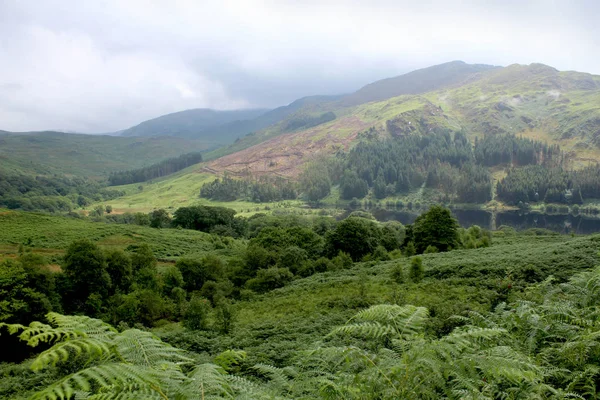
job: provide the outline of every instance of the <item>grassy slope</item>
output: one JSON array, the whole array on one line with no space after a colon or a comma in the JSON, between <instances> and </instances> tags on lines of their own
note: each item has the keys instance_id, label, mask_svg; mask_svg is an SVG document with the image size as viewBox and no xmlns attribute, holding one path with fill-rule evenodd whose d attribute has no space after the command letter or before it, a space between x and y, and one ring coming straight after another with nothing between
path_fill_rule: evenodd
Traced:
<instances>
[{"instance_id":1,"label":"grassy slope","mask_svg":"<svg viewBox=\"0 0 600 400\"><path fill-rule=\"evenodd\" d=\"M238 247L238 242L231 240L216 240L210 235L197 231L174 229L155 229L141 226L100 223L84 220L34 213L0 210L0 258L16 258L19 244L31 243L25 247L37 253L48 257L48 262L56 262L60 256L72 241L83 238L87 238L98 243L101 247L123 249L132 244L148 243L159 259L174 259L180 256L194 256L216 251L218 255L227 255Z\"/></svg>"},{"instance_id":2,"label":"grassy slope","mask_svg":"<svg viewBox=\"0 0 600 400\"><path fill-rule=\"evenodd\" d=\"M163 208L173 212L180 207L196 204L201 204L215 206L222 206L233 209L242 215L249 215L258 211L262 212L266 209L276 209L302 206L302 201L285 201L259 204L245 201L221 202L208 200L199 198L200 189L202 185L215 179L215 175L202 171L202 164L189 167L170 176L148 182L114 187L112 188L125 191L126 195L104 203L112 205L114 213L137 212L148 212L154 209ZM88 208L93 209L94 205Z\"/></svg>"},{"instance_id":3,"label":"grassy slope","mask_svg":"<svg viewBox=\"0 0 600 400\"><path fill-rule=\"evenodd\" d=\"M214 353L230 348L241 348L247 350L253 362L263 361L271 363L289 362L295 351L306 348L323 337L332 327L343 323L360 308L379 303L408 303L426 306L430 309L434 320L432 329L444 330L454 322L447 317L469 310L487 310L496 301L499 288L509 280L515 283L510 296L520 293L528 276L540 280L551 274L562 280L578 271L597 265L600 236L550 236L504 235L496 234L491 248L455 251L448 253L423 255L423 263L426 273L424 282L399 284L390 279L390 273L396 264L402 264L406 274L410 260L405 258L379 263L359 263L346 270L331 271L296 280L286 287L261 295L255 295L238 303L235 328L232 334L225 336L212 332L184 332L176 323L156 331L171 342L198 352ZM31 244L25 248L47 257L48 264L56 265L71 240L87 237L105 248L125 248L130 244L147 242L160 259L174 260L182 256L199 256L211 252L226 258L243 251L244 241L220 239L195 231L168 229L161 230L138 226L116 225L31 213L0 210L0 259L17 257L18 244L31 239Z\"/></svg>"},{"instance_id":4,"label":"grassy slope","mask_svg":"<svg viewBox=\"0 0 600 400\"><path fill-rule=\"evenodd\" d=\"M108 136L73 134L53 132L21 134L0 135L0 171L9 172L20 172L42 174L62 174L82 176L105 177L108 173L113 171L133 169L152 164L164 159L195 151L201 151L210 148L213 144L196 140L163 137L153 138L131 138Z\"/></svg>"},{"instance_id":5,"label":"grassy slope","mask_svg":"<svg viewBox=\"0 0 600 400\"><path fill-rule=\"evenodd\" d=\"M593 267L598 261L597 252L600 247L599 236L574 237L558 236L515 236L495 239L493 247L422 256L427 278L419 284L410 283L398 284L389 277L394 264L402 263L407 273L409 260L404 258L381 263L360 263L347 270L326 272L300 279L281 289L238 303L236 329L230 336L218 336L213 333L184 333L179 328L161 333L171 342L201 352L215 353L230 348L246 349L253 361L288 364L295 351L308 348L321 339L335 326L345 323L357 310L370 305L382 303L414 304L428 307L433 317L432 329L444 331L454 323L449 317L460 314L468 310L487 311L497 299L498 291L502 285L510 280L516 282L510 296L518 295L524 287L523 270L532 265L534 271L539 270L538 280L552 274L564 279L575 272Z\"/></svg>"}]
</instances>

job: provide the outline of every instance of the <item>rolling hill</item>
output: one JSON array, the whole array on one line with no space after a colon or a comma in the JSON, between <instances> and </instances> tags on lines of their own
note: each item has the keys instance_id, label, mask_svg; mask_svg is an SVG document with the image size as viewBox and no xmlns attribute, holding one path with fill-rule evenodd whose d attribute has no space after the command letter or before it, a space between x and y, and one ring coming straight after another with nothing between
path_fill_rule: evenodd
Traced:
<instances>
[{"instance_id":1,"label":"rolling hill","mask_svg":"<svg viewBox=\"0 0 600 400\"><path fill-rule=\"evenodd\" d=\"M120 136L138 136L142 137L163 136L173 136L191 138L202 139L218 143L225 143L231 138L228 136L224 137L211 134L211 130L224 125L233 124L239 124L247 120L251 120L266 113L269 110L263 109L257 109L224 111L208 109L190 109L161 116L141 123L122 132Z\"/></svg>"},{"instance_id":2,"label":"rolling hill","mask_svg":"<svg viewBox=\"0 0 600 400\"><path fill-rule=\"evenodd\" d=\"M56 174L73 176L104 177L114 171L134 169L153 164L164 159L190 152L206 150L211 146L203 141L182 138L162 137L153 138L121 137L98 135L73 134L57 132L14 133L4 132L0 134L0 172L7 174L19 173L34 174Z\"/></svg>"}]
</instances>

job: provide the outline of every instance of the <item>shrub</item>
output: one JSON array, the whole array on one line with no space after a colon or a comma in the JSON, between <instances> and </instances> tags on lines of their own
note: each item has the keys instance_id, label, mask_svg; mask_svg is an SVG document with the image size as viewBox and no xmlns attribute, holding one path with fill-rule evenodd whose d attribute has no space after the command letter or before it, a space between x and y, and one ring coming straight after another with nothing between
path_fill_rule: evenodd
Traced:
<instances>
[{"instance_id":1,"label":"shrub","mask_svg":"<svg viewBox=\"0 0 600 400\"><path fill-rule=\"evenodd\" d=\"M409 271L409 276L412 282L416 283L420 282L423 278L424 274L424 269L422 263L422 258L419 256L417 256L411 259L411 263Z\"/></svg>"}]
</instances>

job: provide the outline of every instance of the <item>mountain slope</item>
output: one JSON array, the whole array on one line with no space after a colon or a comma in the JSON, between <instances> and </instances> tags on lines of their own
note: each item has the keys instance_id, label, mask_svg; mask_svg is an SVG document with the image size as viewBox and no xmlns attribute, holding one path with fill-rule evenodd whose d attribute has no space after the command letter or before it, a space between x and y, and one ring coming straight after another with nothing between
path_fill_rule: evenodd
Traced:
<instances>
[{"instance_id":1,"label":"mountain slope","mask_svg":"<svg viewBox=\"0 0 600 400\"><path fill-rule=\"evenodd\" d=\"M247 120L251 120L266 113L269 110L263 109L256 109L223 111L208 109L191 109L183 111L164 115L141 123L122 132L121 136L140 136L144 137L153 136L175 136L200 139L198 138L207 139L216 142L224 143L231 139L230 135L226 137L211 135L210 129L219 127L228 124Z\"/></svg>"},{"instance_id":2,"label":"mountain slope","mask_svg":"<svg viewBox=\"0 0 600 400\"><path fill-rule=\"evenodd\" d=\"M300 118L308 116L318 116L325 112L327 105L340 99L343 96L310 96L299 99L285 106L279 107L260 116L253 120L236 122L219 127L212 130L213 135L225 134L228 130L245 135L237 140L232 144L226 147L220 148L208 153L204 159L213 159L239 151L264 141L271 137L290 131L295 129L290 129L290 124Z\"/></svg>"},{"instance_id":3,"label":"mountain slope","mask_svg":"<svg viewBox=\"0 0 600 400\"><path fill-rule=\"evenodd\" d=\"M205 142L181 138L162 137L154 138L122 137L51 132L13 133L0 133L0 173L61 174L94 177L104 177L114 171L134 169L153 164L164 159L195 151L205 150L210 147Z\"/></svg>"},{"instance_id":4,"label":"mountain slope","mask_svg":"<svg viewBox=\"0 0 600 400\"><path fill-rule=\"evenodd\" d=\"M480 78L483 72L489 71L500 67L481 64L468 64L462 61L454 61L421 69L399 76L385 79L374 82L365 86L354 93L346 96L340 101L343 106L354 106L369 102L384 100L390 98L408 94L418 94L428 92L455 85L459 85Z\"/></svg>"},{"instance_id":5,"label":"mountain slope","mask_svg":"<svg viewBox=\"0 0 600 400\"><path fill-rule=\"evenodd\" d=\"M326 103L321 110L335 112L337 120L308 129L290 133L285 133L278 137L261 134L266 141L213 161L209 166L218 171L228 171L238 174L281 174L294 177L305 159L318 153L332 154L355 143L360 133L369 129L379 135L390 136L409 134L425 134L436 129L462 130L473 139L484 134L510 133L527 135L554 144L560 144L572 160L574 166L585 163L589 160L600 160L600 77L578 72L561 72L540 63L526 66L520 65L491 69L469 82L417 95L404 95L381 101L346 107L338 103Z\"/></svg>"}]
</instances>

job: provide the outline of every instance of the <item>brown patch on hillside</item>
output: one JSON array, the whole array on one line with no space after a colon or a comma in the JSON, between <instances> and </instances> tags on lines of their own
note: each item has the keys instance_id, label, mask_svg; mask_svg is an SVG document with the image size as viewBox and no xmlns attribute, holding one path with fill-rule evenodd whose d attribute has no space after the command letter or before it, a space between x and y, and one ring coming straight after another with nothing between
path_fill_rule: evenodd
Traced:
<instances>
[{"instance_id":1,"label":"brown patch on hillside","mask_svg":"<svg viewBox=\"0 0 600 400\"><path fill-rule=\"evenodd\" d=\"M359 133L372 125L353 116L342 118L324 126L319 126L300 132L281 135L236 153L222 157L207 164L204 168L214 173L228 172L240 176L257 176L269 174L274 174L294 178L301 172L301 166L310 158L320 154L334 154L341 150L347 151Z\"/></svg>"},{"instance_id":2,"label":"brown patch on hillside","mask_svg":"<svg viewBox=\"0 0 600 400\"><path fill-rule=\"evenodd\" d=\"M50 264L45 266L44 267L44 268L51 272L56 273L62 272L62 269L60 265L56 264Z\"/></svg>"}]
</instances>

